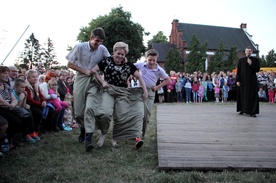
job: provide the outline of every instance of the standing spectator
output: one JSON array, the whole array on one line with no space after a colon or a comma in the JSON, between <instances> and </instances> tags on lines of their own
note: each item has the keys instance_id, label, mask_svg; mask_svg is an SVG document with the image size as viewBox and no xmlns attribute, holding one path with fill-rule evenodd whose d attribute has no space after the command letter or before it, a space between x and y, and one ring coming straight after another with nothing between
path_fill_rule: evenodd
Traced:
<instances>
[{"instance_id":1,"label":"standing spectator","mask_svg":"<svg viewBox=\"0 0 276 183\"><path fill-rule=\"evenodd\" d=\"M227 102L228 97L229 87L227 83L228 82L225 82L223 88L223 95L222 102Z\"/></svg>"},{"instance_id":2,"label":"standing spectator","mask_svg":"<svg viewBox=\"0 0 276 183\"><path fill-rule=\"evenodd\" d=\"M137 80L137 78L133 76L131 78L131 82L130 83L132 88L139 87L140 87L139 80Z\"/></svg>"},{"instance_id":3,"label":"standing spectator","mask_svg":"<svg viewBox=\"0 0 276 183\"><path fill-rule=\"evenodd\" d=\"M217 104L219 102L220 94L220 90L219 83L217 83L217 84L214 88L214 94Z\"/></svg>"},{"instance_id":4,"label":"standing spectator","mask_svg":"<svg viewBox=\"0 0 276 183\"><path fill-rule=\"evenodd\" d=\"M185 86L184 84L185 91L185 95L186 103L191 103L191 98L192 88L191 79L187 76L186 75L185 82Z\"/></svg>"},{"instance_id":5,"label":"standing spectator","mask_svg":"<svg viewBox=\"0 0 276 183\"><path fill-rule=\"evenodd\" d=\"M259 62L257 58L251 56L252 51L252 47L247 47L245 50L245 57L241 58L238 63L237 69L236 82L238 87L237 104L237 112L240 112L240 116L244 113L248 114L252 117L256 117L256 114L259 114L259 108L258 89L258 85L256 73L260 70L260 67Z\"/></svg>"},{"instance_id":6,"label":"standing spectator","mask_svg":"<svg viewBox=\"0 0 276 183\"><path fill-rule=\"evenodd\" d=\"M198 95L199 85L198 81L196 77L194 77L194 81L193 81L192 86L193 100L195 104L197 101Z\"/></svg>"},{"instance_id":7,"label":"standing spectator","mask_svg":"<svg viewBox=\"0 0 276 183\"><path fill-rule=\"evenodd\" d=\"M204 76L202 79L202 84L204 88L204 96L203 97L204 101L208 101L207 92L208 88L208 84L206 78L208 76Z\"/></svg>"},{"instance_id":8,"label":"standing spectator","mask_svg":"<svg viewBox=\"0 0 276 183\"><path fill-rule=\"evenodd\" d=\"M208 75L207 80L207 97L208 101L214 101L214 95L213 88L214 88L211 77L212 76Z\"/></svg>"},{"instance_id":9,"label":"standing spectator","mask_svg":"<svg viewBox=\"0 0 276 183\"><path fill-rule=\"evenodd\" d=\"M202 83L202 81L199 82L198 98L198 102L201 103L202 103L204 96L205 89Z\"/></svg>"},{"instance_id":10,"label":"standing spectator","mask_svg":"<svg viewBox=\"0 0 276 183\"><path fill-rule=\"evenodd\" d=\"M272 80L269 85L268 90L269 102L274 103L274 98L275 94L274 93L274 88Z\"/></svg>"},{"instance_id":11,"label":"standing spectator","mask_svg":"<svg viewBox=\"0 0 276 183\"><path fill-rule=\"evenodd\" d=\"M236 101L237 89L235 76L234 78L233 75L229 75L228 79L228 83L227 81L229 87L228 100L231 101Z\"/></svg>"},{"instance_id":12,"label":"standing spectator","mask_svg":"<svg viewBox=\"0 0 276 183\"><path fill-rule=\"evenodd\" d=\"M182 84L180 80L180 78L178 78L176 83L175 86L176 93L177 97L177 102L181 102L182 101L181 92L182 88Z\"/></svg>"},{"instance_id":13,"label":"standing spectator","mask_svg":"<svg viewBox=\"0 0 276 183\"><path fill-rule=\"evenodd\" d=\"M175 86L176 80L172 79L174 80L170 80L172 81L167 85L167 102L172 102L170 103L174 102L174 98L175 94L174 95L175 90Z\"/></svg>"},{"instance_id":14,"label":"standing spectator","mask_svg":"<svg viewBox=\"0 0 276 183\"><path fill-rule=\"evenodd\" d=\"M159 103L163 103L165 101L164 94L164 87L160 87L157 91L157 92ZM164 80L161 78L159 78L156 85L157 85L161 84Z\"/></svg>"}]
</instances>

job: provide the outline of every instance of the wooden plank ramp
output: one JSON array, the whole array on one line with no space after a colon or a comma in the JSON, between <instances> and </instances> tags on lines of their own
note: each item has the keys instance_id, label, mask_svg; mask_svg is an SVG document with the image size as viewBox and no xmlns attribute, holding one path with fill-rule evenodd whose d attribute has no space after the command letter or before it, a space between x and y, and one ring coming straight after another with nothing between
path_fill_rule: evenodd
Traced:
<instances>
[{"instance_id":1,"label":"wooden plank ramp","mask_svg":"<svg viewBox=\"0 0 276 183\"><path fill-rule=\"evenodd\" d=\"M260 114L255 118L245 115L240 115L236 112L236 103L193 103L189 104L183 103L161 104L157 104L157 133L158 161L159 169L208 170L220 170L229 169L252 170L276 170L276 104L260 103Z\"/></svg>"}]
</instances>

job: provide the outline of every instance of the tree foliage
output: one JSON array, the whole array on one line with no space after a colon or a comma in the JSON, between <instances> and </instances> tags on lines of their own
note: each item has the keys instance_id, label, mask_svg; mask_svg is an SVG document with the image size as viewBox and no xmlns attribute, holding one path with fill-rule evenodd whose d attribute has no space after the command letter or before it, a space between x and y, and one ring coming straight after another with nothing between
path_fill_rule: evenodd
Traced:
<instances>
[{"instance_id":1,"label":"tree foliage","mask_svg":"<svg viewBox=\"0 0 276 183\"><path fill-rule=\"evenodd\" d=\"M56 56L54 50L54 46L53 42L49 37L46 44L46 47L42 47L39 41L35 36L33 32L27 40L26 38L26 43L24 43L24 50L21 56L22 61L17 65L26 65L28 68L32 68L37 67L40 63L47 69L52 68L53 64L55 66L60 64L59 62L55 60Z\"/></svg>"},{"instance_id":2,"label":"tree foliage","mask_svg":"<svg viewBox=\"0 0 276 183\"><path fill-rule=\"evenodd\" d=\"M215 51L215 55L211 57L208 67L208 72L210 73L214 72L219 73L219 71L224 70L225 70L224 67L224 62L223 64L224 60L223 61L224 53L224 46L222 41L220 41L219 46L216 52Z\"/></svg>"},{"instance_id":3,"label":"tree foliage","mask_svg":"<svg viewBox=\"0 0 276 183\"><path fill-rule=\"evenodd\" d=\"M179 71L183 71L183 67L181 67L182 58L178 51L179 50L174 49L170 49L166 58L166 62L164 66L165 67L165 71L168 73L170 73L170 71L174 71L178 72Z\"/></svg>"},{"instance_id":4,"label":"tree foliage","mask_svg":"<svg viewBox=\"0 0 276 183\"><path fill-rule=\"evenodd\" d=\"M31 68L34 66L32 65L37 65L38 62L40 62L41 56L40 51L41 53L41 44L40 46L39 41L35 36L33 32L27 40L26 38L26 43L24 43L24 49L22 57L23 57L23 63L27 65L28 65L29 68Z\"/></svg>"},{"instance_id":5,"label":"tree foliage","mask_svg":"<svg viewBox=\"0 0 276 183\"><path fill-rule=\"evenodd\" d=\"M150 34L145 32L143 27L139 24L131 21L131 13L123 11L123 7L120 6L116 8L113 8L108 15L100 16L95 19L92 19L88 26L81 28L77 39L82 42L88 41L90 37L92 30L97 27L101 27L105 30L106 38L103 44L106 46L110 53L112 53L114 44L119 41L123 41L129 45L129 52L126 56L129 61L133 62L137 60L145 53L146 49L143 43L143 36Z\"/></svg>"},{"instance_id":6,"label":"tree foliage","mask_svg":"<svg viewBox=\"0 0 276 183\"><path fill-rule=\"evenodd\" d=\"M185 65L185 71L189 73L193 73L195 71L199 71L204 72L205 70L205 61L207 57L207 55L206 53L208 44L207 42L202 45L200 45L200 43L196 36L194 34L191 40L191 44L189 48L189 52L190 51L187 58L187 62Z\"/></svg>"},{"instance_id":7,"label":"tree foliage","mask_svg":"<svg viewBox=\"0 0 276 183\"><path fill-rule=\"evenodd\" d=\"M168 39L164 34L162 31L159 31L156 35L152 36L154 37L148 41L147 44L148 49L151 49L152 47L152 43L168 43Z\"/></svg>"},{"instance_id":8,"label":"tree foliage","mask_svg":"<svg viewBox=\"0 0 276 183\"><path fill-rule=\"evenodd\" d=\"M276 54L273 48L271 51L269 51L268 55L266 57L266 67L271 67L276 66L276 62L275 64L276 60Z\"/></svg>"},{"instance_id":9,"label":"tree foliage","mask_svg":"<svg viewBox=\"0 0 276 183\"><path fill-rule=\"evenodd\" d=\"M44 67L47 68L52 68L52 66L55 66L59 64L56 60L55 61L56 56L54 52L54 46L53 41L49 38L48 38L46 46L46 48L43 48L44 54L43 53L44 59L43 58Z\"/></svg>"},{"instance_id":10,"label":"tree foliage","mask_svg":"<svg viewBox=\"0 0 276 183\"><path fill-rule=\"evenodd\" d=\"M237 48L238 47L234 46L232 47L231 48L231 49L229 53L228 59L227 60L223 62L222 67L224 67L219 70L224 70L231 71L236 68L238 60L237 54L236 52Z\"/></svg>"}]
</instances>

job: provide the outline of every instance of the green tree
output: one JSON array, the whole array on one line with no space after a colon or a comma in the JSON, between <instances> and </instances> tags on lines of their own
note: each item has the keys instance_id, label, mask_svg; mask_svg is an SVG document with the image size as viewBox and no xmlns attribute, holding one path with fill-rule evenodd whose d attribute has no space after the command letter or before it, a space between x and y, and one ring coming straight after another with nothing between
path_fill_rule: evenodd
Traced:
<instances>
[{"instance_id":1,"label":"green tree","mask_svg":"<svg viewBox=\"0 0 276 183\"><path fill-rule=\"evenodd\" d=\"M42 48L43 52L44 50L43 57L44 55L43 64L46 69L51 68L53 67L51 66L55 66L59 64L58 60L57 62L56 60L56 56L54 50L55 48L53 42L50 38L47 39L46 48Z\"/></svg>"},{"instance_id":2,"label":"green tree","mask_svg":"<svg viewBox=\"0 0 276 183\"><path fill-rule=\"evenodd\" d=\"M179 71L183 71L183 67L181 67L182 58L178 51L179 50L174 49L170 49L166 58L166 62L164 66L165 67L165 71L168 73L170 73L170 71L174 71L178 72Z\"/></svg>"},{"instance_id":3,"label":"green tree","mask_svg":"<svg viewBox=\"0 0 276 183\"><path fill-rule=\"evenodd\" d=\"M266 63L265 56L263 54L259 60L260 64L260 67L266 67Z\"/></svg>"},{"instance_id":4,"label":"green tree","mask_svg":"<svg viewBox=\"0 0 276 183\"><path fill-rule=\"evenodd\" d=\"M24 50L22 55L23 61L23 63L28 65L29 68L32 68L34 64L35 67L39 61L40 63L41 57L41 53L40 55L41 50L40 46L39 41L35 36L33 32L27 40L26 38L26 43L23 45L25 45Z\"/></svg>"},{"instance_id":5,"label":"green tree","mask_svg":"<svg viewBox=\"0 0 276 183\"><path fill-rule=\"evenodd\" d=\"M228 58L227 60L223 62L223 66L224 70L229 71L231 71L236 68L238 60L237 54L236 52L237 48L238 47L234 46L232 47L231 47Z\"/></svg>"},{"instance_id":6,"label":"green tree","mask_svg":"<svg viewBox=\"0 0 276 183\"><path fill-rule=\"evenodd\" d=\"M222 41L220 41L219 46L214 56L211 57L208 68L208 72L210 73L214 72L219 73L222 69L223 71L225 70L224 67L223 59L224 53L224 46Z\"/></svg>"},{"instance_id":7,"label":"green tree","mask_svg":"<svg viewBox=\"0 0 276 183\"><path fill-rule=\"evenodd\" d=\"M168 43L168 39L164 34L162 31L160 31L155 35L154 35L152 39L147 42L148 48L149 49L153 48L152 47L152 43Z\"/></svg>"},{"instance_id":8,"label":"green tree","mask_svg":"<svg viewBox=\"0 0 276 183\"><path fill-rule=\"evenodd\" d=\"M133 62L139 59L144 54L146 49L143 43L143 36L150 34L145 32L143 27L139 24L131 21L131 13L123 11L123 7L120 6L112 9L108 15L100 16L95 19L92 19L88 26L81 28L77 40L84 42L89 40L92 30L97 27L101 27L105 30L106 38L103 44L106 46L110 53L112 53L114 44L119 41L123 41L129 45L129 52L127 55L128 61Z\"/></svg>"},{"instance_id":9,"label":"green tree","mask_svg":"<svg viewBox=\"0 0 276 183\"><path fill-rule=\"evenodd\" d=\"M189 73L193 73L195 71L199 71L204 72L205 65L205 61L207 56L206 53L208 44L207 42L205 43L201 46L199 41L195 35L194 34L191 40L191 44L189 48L189 52L190 51L187 58L187 62L185 65L185 71Z\"/></svg>"},{"instance_id":10,"label":"green tree","mask_svg":"<svg viewBox=\"0 0 276 183\"><path fill-rule=\"evenodd\" d=\"M266 57L266 67L272 67L276 65L274 62L276 61L276 54L273 48L271 51L269 51L268 55Z\"/></svg>"}]
</instances>

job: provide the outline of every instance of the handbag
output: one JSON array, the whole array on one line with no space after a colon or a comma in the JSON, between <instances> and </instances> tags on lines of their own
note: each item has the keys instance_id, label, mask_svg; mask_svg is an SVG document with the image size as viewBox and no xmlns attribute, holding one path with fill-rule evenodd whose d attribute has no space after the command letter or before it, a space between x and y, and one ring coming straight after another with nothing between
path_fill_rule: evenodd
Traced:
<instances>
[{"instance_id":1,"label":"handbag","mask_svg":"<svg viewBox=\"0 0 276 183\"><path fill-rule=\"evenodd\" d=\"M17 117L22 118L27 118L31 117L31 115L30 111L29 111L24 108L18 107L14 107L16 108L12 109L12 111Z\"/></svg>"}]
</instances>

